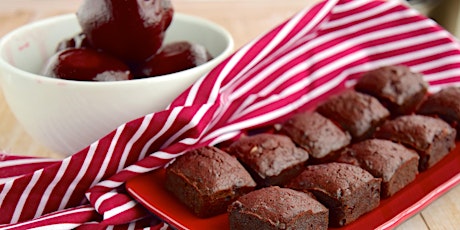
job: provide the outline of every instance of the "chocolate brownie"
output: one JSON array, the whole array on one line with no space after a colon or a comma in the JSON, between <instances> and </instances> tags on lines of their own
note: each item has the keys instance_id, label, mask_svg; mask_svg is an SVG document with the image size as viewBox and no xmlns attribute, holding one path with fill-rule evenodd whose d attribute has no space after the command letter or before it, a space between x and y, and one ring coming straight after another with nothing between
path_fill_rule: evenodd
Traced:
<instances>
[{"instance_id":1,"label":"chocolate brownie","mask_svg":"<svg viewBox=\"0 0 460 230\"><path fill-rule=\"evenodd\" d=\"M355 86L355 89L360 92L368 94L375 97L395 116L413 113L420 104L427 94L428 84L423 78L423 74L411 71L409 67L402 65L394 65L381 67L366 73L360 78Z\"/></svg>"},{"instance_id":2,"label":"chocolate brownie","mask_svg":"<svg viewBox=\"0 0 460 230\"><path fill-rule=\"evenodd\" d=\"M351 137L348 133L343 131L340 127L336 126L333 122L316 112L302 112L294 115L282 125L281 131L291 138L296 144L305 149L309 153L311 158L320 159L324 159L327 155L348 145L351 141Z\"/></svg>"},{"instance_id":3,"label":"chocolate brownie","mask_svg":"<svg viewBox=\"0 0 460 230\"><path fill-rule=\"evenodd\" d=\"M342 128L350 133L354 141L358 141L366 138L370 136L378 125L380 125L390 114L388 110L374 97L351 90L348 90L344 92L330 97L324 102L317 107L317 112L340 125Z\"/></svg>"},{"instance_id":4,"label":"chocolate brownie","mask_svg":"<svg viewBox=\"0 0 460 230\"><path fill-rule=\"evenodd\" d=\"M294 142L287 136L276 134L262 133L251 136L242 137L230 145L228 149L229 153L237 157L253 177L259 186L262 187L272 185L280 185L299 173L303 168L309 157L308 152L296 146Z\"/></svg>"},{"instance_id":5,"label":"chocolate brownie","mask_svg":"<svg viewBox=\"0 0 460 230\"><path fill-rule=\"evenodd\" d=\"M390 197L403 188L408 184L413 181L418 173L418 168L419 156L415 151L404 146L388 140L376 139L369 139L352 145L344 149L337 160L337 162L348 163L359 166L372 174L374 177L382 179L381 190L381 197L384 198Z\"/></svg>"},{"instance_id":6,"label":"chocolate brownie","mask_svg":"<svg viewBox=\"0 0 460 230\"><path fill-rule=\"evenodd\" d=\"M387 139L399 143L416 150L420 156L419 165L419 171L424 171L438 162L455 147L456 130L447 123L440 119L422 115L406 115L398 117L393 120L389 120L379 127L375 133L375 138Z\"/></svg>"},{"instance_id":7,"label":"chocolate brownie","mask_svg":"<svg viewBox=\"0 0 460 230\"><path fill-rule=\"evenodd\" d=\"M346 225L354 221L364 214L376 208L380 203L380 194L381 178L375 178L367 171L357 166L343 163L332 162L323 164L314 165L310 165L300 174L289 182L286 187L301 191L304 190L311 192L319 201L329 209L329 218L330 226L337 227Z\"/></svg>"},{"instance_id":8,"label":"chocolate brownie","mask_svg":"<svg viewBox=\"0 0 460 230\"><path fill-rule=\"evenodd\" d=\"M208 217L226 212L227 206L240 196L254 190L256 186L255 182L236 158L217 148L213 147L203 147L188 152L176 159L166 170L165 187L183 203L192 210L195 215L199 217Z\"/></svg>"},{"instance_id":9,"label":"chocolate brownie","mask_svg":"<svg viewBox=\"0 0 460 230\"><path fill-rule=\"evenodd\" d=\"M275 186L264 188L254 191L242 196L230 205L228 210L229 214L230 230L267 229L265 230L292 229L309 229L313 230L322 229L328 229L328 209L312 197L305 193L286 188L282 188Z\"/></svg>"},{"instance_id":10,"label":"chocolate brownie","mask_svg":"<svg viewBox=\"0 0 460 230\"><path fill-rule=\"evenodd\" d=\"M429 96L426 101L423 102L419 109L417 113L425 115L437 116L454 126L457 130L457 135L460 135L460 87L448 87L437 92Z\"/></svg>"}]
</instances>

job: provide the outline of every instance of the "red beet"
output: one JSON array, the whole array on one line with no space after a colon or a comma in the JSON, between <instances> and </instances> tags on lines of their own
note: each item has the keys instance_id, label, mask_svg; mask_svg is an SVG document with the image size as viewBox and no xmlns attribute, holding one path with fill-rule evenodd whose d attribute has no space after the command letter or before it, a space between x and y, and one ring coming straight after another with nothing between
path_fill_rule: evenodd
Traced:
<instances>
[{"instance_id":1,"label":"red beet","mask_svg":"<svg viewBox=\"0 0 460 230\"><path fill-rule=\"evenodd\" d=\"M141 78L146 77L163 75L172 73L177 72L188 69L201 65L212 59L211 55L208 52L204 46L184 41L180 41L165 45L160 51L159 53L141 65L133 71L136 78Z\"/></svg>"},{"instance_id":2,"label":"red beet","mask_svg":"<svg viewBox=\"0 0 460 230\"><path fill-rule=\"evenodd\" d=\"M101 52L92 49L84 48L69 48L58 52L49 59L44 71L45 76L70 80L85 81L106 81L129 80L133 78L127 65L115 58Z\"/></svg>"},{"instance_id":3,"label":"red beet","mask_svg":"<svg viewBox=\"0 0 460 230\"><path fill-rule=\"evenodd\" d=\"M86 35L91 46L104 51L124 61L125 63L130 64L142 62L157 53L162 45L165 32L171 22L173 15L173 10L170 0L85 0L77 12L77 17L83 31Z\"/></svg>"}]
</instances>

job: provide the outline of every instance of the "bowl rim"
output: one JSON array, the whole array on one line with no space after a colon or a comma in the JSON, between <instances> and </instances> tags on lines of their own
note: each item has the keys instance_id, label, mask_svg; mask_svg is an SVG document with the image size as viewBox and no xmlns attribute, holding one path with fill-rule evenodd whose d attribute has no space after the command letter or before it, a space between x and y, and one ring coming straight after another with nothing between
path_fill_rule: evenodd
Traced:
<instances>
[{"instance_id":1,"label":"bowl rim","mask_svg":"<svg viewBox=\"0 0 460 230\"><path fill-rule=\"evenodd\" d=\"M50 17L32 22L19 27L9 32L0 39L0 67L6 69L10 72L17 72L18 75L45 83L63 85L63 84L67 85L97 87L101 87L140 84L150 82L162 82L180 78L188 72L206 69L210 65L217 65L230 55L234 48L234 40L229 31L222 26L210 20L198 16L175 12L173 17L184 21L202 24L223 35L226 41L226 47L222 52L211 60L203 64L193 68L169 74L149 77L136 79L117 81L102 81L98 82L92 81L82 81L53 78L34 73L15 67L4 59L4 56L1 52L6 45L7 42L13 38L18 32L27 30L33 27L39 27L57 21L62 21L76 19L76 13L71 13ZM202 74L205 75L206 71Z\"/></svg>"}]
</instances>

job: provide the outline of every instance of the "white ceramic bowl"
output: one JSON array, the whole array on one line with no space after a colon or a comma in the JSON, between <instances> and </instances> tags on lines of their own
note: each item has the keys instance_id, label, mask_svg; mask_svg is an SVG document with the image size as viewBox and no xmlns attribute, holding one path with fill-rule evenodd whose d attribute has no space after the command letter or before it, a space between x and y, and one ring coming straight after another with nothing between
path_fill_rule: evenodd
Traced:
<instances>
[{"instance_id":1,"label":"white ceramic bowl","mask_svg":"<svg viewBox=\"0 0 460 230\"><path fill-rule=\"evenodd\" d=\"M11 110L27 132L40 143L52 150L65 155L69 155L78 151L117 128L119 125L147 114L165 109L169 103L205 73L210 70L233 52L234 44L231 35L220 26L206 20L192 16L175 13L173 21L166 34L165 43L178 40L186 40L204 45L215 58L207 63L191 69L167 75L135 80L111 82L90 82L72 81L45 77L38 74L47 60L53 53L58 43L65 38L69 38L78 33L81 29L74 14L58 16L29 24L15 30L3 37L0 43L0 80L4 95Z\"/></svg>"}]
</instances>

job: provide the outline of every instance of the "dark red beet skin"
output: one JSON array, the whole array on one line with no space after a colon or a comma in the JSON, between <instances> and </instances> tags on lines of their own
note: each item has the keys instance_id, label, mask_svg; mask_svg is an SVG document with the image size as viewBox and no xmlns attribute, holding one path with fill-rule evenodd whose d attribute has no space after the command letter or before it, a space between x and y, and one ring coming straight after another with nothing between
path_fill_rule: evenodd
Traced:
<instances>
[{"instance_id":1,"label":"dark red beet skin","mask_svg":"<svg viewBox=\"0 0 460 230\"><path fill-rule=\"evenodd\" d=\"M46 76L70 80L85 81L109 81L128 80L132 79L132 76L128 66L119 60L101 52L92 49L84 48L70 48L68 49L62 50L53 55L48 61L43 74Z\"/></svg>"},{"instance_id":2,"label":"dark red beet skin","mask_svg":"<svg viewBox=\"0 0 460 230\"><path fill-rule=\"evenodd\" d=\"M170 0L85 0L77 12L77 17L83 31L86 35L91 46L104 51L122 60L129 65L142 62L158 52L162 44L165 32L171 22L173 15L173 9Z\"/></svg>"},{"instance_id":3,"label":"dark red beet skin","mask_svg":"<svg viewBox=\"0 0 460 230\"><path fill-rule=\"evenodd\" d=\"M83 29L80 33L59 43L54 56L50 58L44 72L46 76L71 80L88 81L103 81L126 80L132 79L132 75L139 78L170 74L198 66L212 59L209 53L204 46L183 41L169 44L163 46L165 32L171 23L174 12L170 0L85 0L77 12L77 19Z\"/></svg>"},{"instance_id":4,"label":"dark red beet skin","mask_svg":"<svg viewBox=\"0 0 460 230\"><path fill-rule=\"evenodd\" d=\"M172 73L177 72L188 69L201 65L212 59L211 55L209 53L204 46L197 44L193 44L189 42L183 41L179 41L168 44L161 48L160 52L156 55L147 61L143 64L139 66L133 71L135 78L140 78L163 75Z\"/></svg>"}]
</instances>

